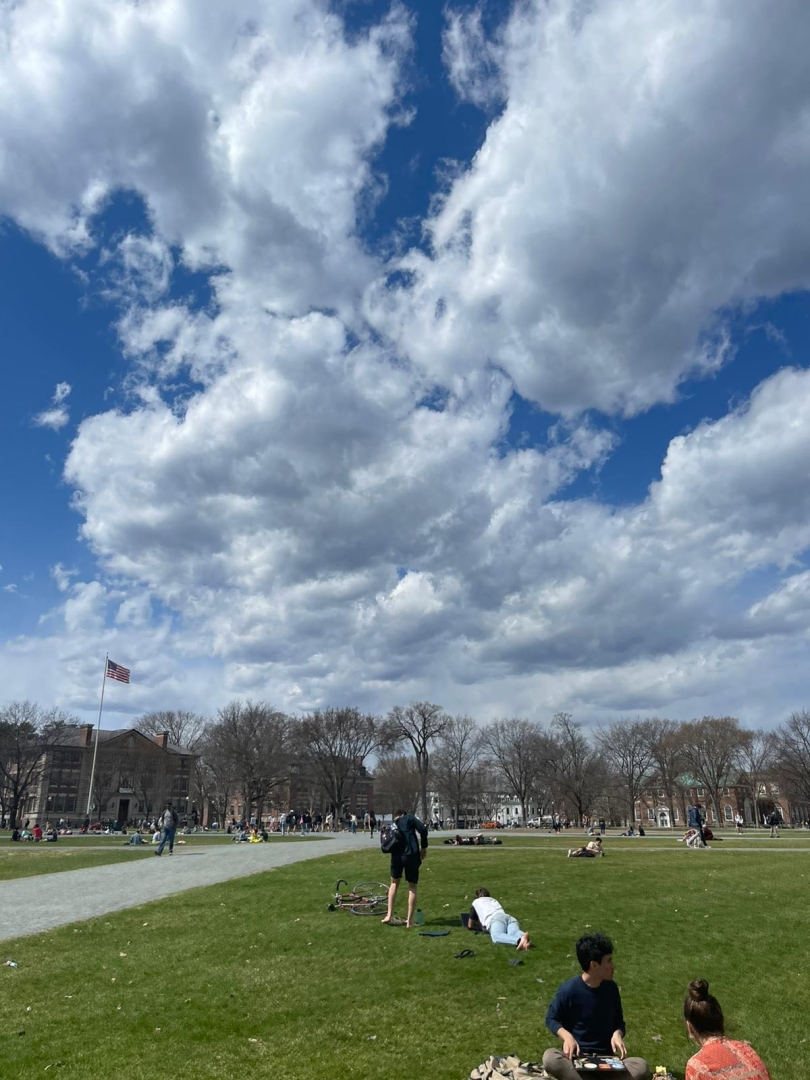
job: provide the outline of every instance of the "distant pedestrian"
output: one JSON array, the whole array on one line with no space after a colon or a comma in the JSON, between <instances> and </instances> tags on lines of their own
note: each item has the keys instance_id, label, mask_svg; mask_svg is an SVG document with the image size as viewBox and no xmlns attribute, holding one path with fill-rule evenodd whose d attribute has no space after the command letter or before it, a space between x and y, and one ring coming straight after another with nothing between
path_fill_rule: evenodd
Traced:
<instances>
[{"instance_id":1,"label":"distant pedestrian","mask_svg":"<svg viewBox=\"0 0 810 1080\"><path fill-rule=\"evenodd\" d=\"M779 838L779 827L782 822L781 816L775 808L774 808L769 816L768 823L770 827L770 838Z\"/></svg>"},{"instance_id":2,"label":"distant pedestrian","mask_svg":"<svg viewBox=\"0 0 810 1080\"><path fill-rule=\"evenodd\" d=\"M155 853L158 857L162 855L164 847L168 842L169 848L169 854L173 855L173 850L175 835L178 823L178 815L172 807L171 802L167 801L165 810L159 819L159 823L161 830L161 840Z\"/></svg>"},{"instance_id":3,"label":"distant pedestrian","mask_svg":"<svg viewBox=\"0 0 810 1080\"><path fill-rule=\"evenodd\" d=\"M357 831L357 817L355 814L351 814L350 819L350 831L352 835L355 835Z\"/></svg>"},{"instance_id":4,"label":"distant pedestrian","mask_svg":"<svg viewBox=\"0 0 810 1080\"><path fill-rule=\"evenodd\" d=\"M377 827L377 820L375 815L372 811L369 816L370 836L373 840L375 831Z\"/></svg>"},{"instance_id":5,"label":"distant pedestrian","mask_svg":"<svg viewBox=\"0 0 810 1080\"><path fill-rule=\"evenodd\" d=\"M736 829L738 834L743 836L744 830L744 820L742 815L739 811L735 818Z\"/></svg>"},{"instance_id":6,"label":"distant pedestrian","mask_svg":"<svg viewBox=\"0 0 810 1080\"><path fill-rule=\"evenodd\" d=\"M601 835L605 835L606 829L606 822L603 817L599 819L599 829Z\"/></svg>"},{"instance_id":7,"label":"distant pedestrian","mask_svg":"<svg viewBox=\"0 0 810 1080\"><path fill-rule=\"evenodd\" d=\"M700 846L706 846L703 827L703 820L699 803L695 802L689 808L687 818L687 826L696 830L700 838Z\"/></svg>"}]
</instances>

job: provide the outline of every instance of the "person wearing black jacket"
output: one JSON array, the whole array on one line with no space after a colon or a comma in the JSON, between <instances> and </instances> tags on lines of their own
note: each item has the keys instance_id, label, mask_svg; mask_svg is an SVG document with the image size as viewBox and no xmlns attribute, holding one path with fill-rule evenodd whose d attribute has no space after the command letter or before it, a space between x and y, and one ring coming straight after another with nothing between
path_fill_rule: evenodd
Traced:
<instances>
[{"instance_id":1,"label":"person wearing black jacket","mask_svg":"<svg viewBox=\"0 0 810 1080\"><path fill-rule=\"evenodd\" d=\"M390 873L391 881L389 888L387 914L381 921L389 924L392 920L399 884L404 874L408 887L408 900L406 928L414 926L417 900L417 888L421 863L427 855L428 841L428 830L422 821L413 814L400 809L395 812L393 820L401 835L400 843L391 851Z\"/></svg>"}]
</instances>

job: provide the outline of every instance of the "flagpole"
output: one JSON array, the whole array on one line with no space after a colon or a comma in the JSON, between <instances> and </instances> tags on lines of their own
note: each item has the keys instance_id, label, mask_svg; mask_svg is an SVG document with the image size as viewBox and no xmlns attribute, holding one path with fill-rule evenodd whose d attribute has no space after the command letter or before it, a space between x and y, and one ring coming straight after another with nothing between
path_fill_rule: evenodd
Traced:
<instances>
[{"instance_id":1,"label":"flagpole","mask_svg":"<svg viewBox=\"0 0 810 1080\"><path fill-rule=\"evenodd\" d=\"M108 652L105 656L98 721L96 730L89 791L88 790L87 816L90 817L94 778L100 730L107 673L108 661Z\"/></svg>"}]
</instances>

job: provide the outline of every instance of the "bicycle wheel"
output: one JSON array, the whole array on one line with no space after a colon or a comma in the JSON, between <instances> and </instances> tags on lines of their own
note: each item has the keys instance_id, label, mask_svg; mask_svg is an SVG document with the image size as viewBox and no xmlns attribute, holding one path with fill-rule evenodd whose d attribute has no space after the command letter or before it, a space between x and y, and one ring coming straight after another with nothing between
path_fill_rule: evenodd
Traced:
<instances>
[{"instance_id":1,"label":"bicycle wheel","mask_svg":"<svg viewBox=\"0 0 810 1080\"><path fill-rule=\"evenodd\" d=\"M350 905L349 910L355 915L378 915L384 913L387 909L387 898L377 897L371 897L358 900L357 903Z\"/></svg>"},{"instance_id":2,"label":"bicycle wheel","mask_svg":"<svg viewBox=\"0 0 810 1080\"><path fill-rule=\"evenodd\" d=\"M358 883L353 890L353 894L358 897L365 899L387 899L389 887L383 883L374 881Z\"/></svg>"}]
</instances>

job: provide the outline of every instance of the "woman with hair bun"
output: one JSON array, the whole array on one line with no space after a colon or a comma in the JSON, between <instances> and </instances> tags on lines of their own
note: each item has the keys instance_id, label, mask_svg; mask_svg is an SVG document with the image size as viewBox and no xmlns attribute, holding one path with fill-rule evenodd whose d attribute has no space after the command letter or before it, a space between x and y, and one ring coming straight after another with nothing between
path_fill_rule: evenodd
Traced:
<instances>
[{"instance_id":1,"label":"woman with hair bun","mask_svg":"<svg viewBox=\"0 0 810 1080\"><path fill-rule=\"evenodd\" d=\"M684 1016L689 1037L701 1045L701 1049L687 1062L685 1080L706 1080L706 1078L721 1077L725 1080L770 1080L768 1070L760 1058L747 1042L727 1039L724 1033L724 1018L720 1003L709 992L708 982L701 978L690 983L684 1003Z\"/></svg>"}]
</instances>

